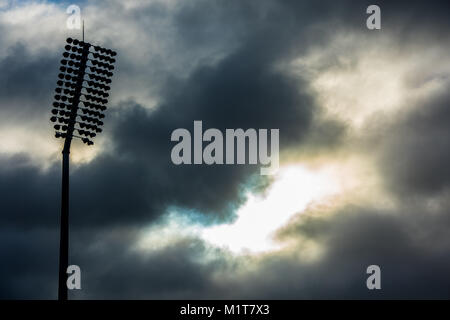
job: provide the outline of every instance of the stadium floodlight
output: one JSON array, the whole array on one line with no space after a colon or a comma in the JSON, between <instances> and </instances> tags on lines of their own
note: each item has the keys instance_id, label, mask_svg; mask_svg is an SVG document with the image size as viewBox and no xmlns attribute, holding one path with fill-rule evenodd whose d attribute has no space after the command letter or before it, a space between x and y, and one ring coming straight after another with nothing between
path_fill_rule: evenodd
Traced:
<instances>
[{"instance_id":1,"label":"stadium floodlight","mask_svg":"<svg viewBox=\"0 0 450 320\"><path fill-rule=\"evenodd\" d=\"M101 119L105 118L104 112L107 108L111 79L113 74L116 52L99 46L94 46L89 43L75 39L67 38L65 48L61 62L54 99L51 120L54 124L55 137L65 139L62 154L62 190L61 207L59 271L58 300L67 300L68 296L67 287L67 276L69 244L69 159L71 143L73 138L78 138L89 147L94 144L93 139L97 134L102 132L103 121Z\"/></svg>"}]
</instances>

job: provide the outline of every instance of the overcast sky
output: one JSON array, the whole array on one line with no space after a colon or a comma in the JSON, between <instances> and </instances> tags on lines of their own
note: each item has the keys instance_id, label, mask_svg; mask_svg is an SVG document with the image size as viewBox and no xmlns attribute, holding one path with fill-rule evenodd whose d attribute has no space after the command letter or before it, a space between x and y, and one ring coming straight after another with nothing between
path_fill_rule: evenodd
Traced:
<instances>
[{"instance_id":1,"label":"overcast sky","mask_svg":"<svg viewBox=\"0 0 450 320\"><path fill-rule=\"evenodd\" d=\"M0 298L55 299L57 294L61 163L62 141L55 139L49 118L60 58L67 36L80 38L80 31L66 29L66 7L78 3L86 26L86 41L116 50L118 55L104 131L90 148L76 141L71 150L70 264L80 265L82 290L69 292L70 299L200 299L405 298L450 298L450 55L449 1L376 1L381 9L381 30L366 29L368 1L225 0L0 1ZM193 131L193 120L202 120L204 128L280 129L280 169L275 176L261 176L258 165L175 166L170 159L172 131L180 127ZM371 264L380 265L382 290L368 290L366 268Z\"/></svg>"}]
</instances>

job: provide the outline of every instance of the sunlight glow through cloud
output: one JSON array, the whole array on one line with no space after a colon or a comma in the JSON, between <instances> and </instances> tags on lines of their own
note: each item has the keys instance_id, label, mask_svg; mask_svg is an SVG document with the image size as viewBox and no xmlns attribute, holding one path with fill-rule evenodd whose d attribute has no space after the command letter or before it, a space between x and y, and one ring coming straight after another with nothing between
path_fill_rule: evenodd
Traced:
<instances>
[{"instance_id":1,"label":"sunlight glow through cloud","mask_svg":"<svg viewBox=\"0 0 450 320\"><path fill-rule=\"evenodd\" d=\"M311 88L316 94L318 101L328 113L330 117L340 119L356 129L366 128L367 123L371 123L377 114L383 114L392 117L401 110L406 110L419 99L429 96L442 88L446 83L437 75L449 70L450 67L443 57L442 49L432 48L411 48L403 50L393 49L393 40L389 37L372 41L355 34L340 34L335 38L327 49L320 47L311 49L309 53L296 59L289 64L288 72L304 76L309 80ZM336 62L330 66L330 61Z\"/></svg>"},{"instance_id":2,"label":"sunlight glow through cloud","mask_svg":"<svg viewBox=\"0 0 450 320\"><path fill-rule=\"evenodd\" d=\"M231 223L206 227L201 225L190 222L187 218L178 212L170 212L162 222L143 231L137 244L137 249L148 251L158 250L175 243L186 237L199 237L211 245L225 249L237 254L258 253L281 249L283 245L277 242L272 238L277 230L287 224L292 217L306 209L313 202L322 200L340 191L341 187L334 171L327 169L311 169L298 165L291 165L280 170L276 177L275 181L263 195L248 194L246 203L237 210L237 219Z\"/></svg>"},{"instance_id":3,"label":"sunlight glow through cloud","mask_svg":"<svg viewBox=\"0 0 450 320\"><path fill-rule=\"evenodd\" d=\"M311 203L337 191L339 187L328 171L311 171L301 166L290 166L280 170L275 182L269 189L266 195L261 197L249 194L247 202L237 211L238 218L231 224L210 227L202 230L201 236L210 243L227 248L234 252L246 251L251 252L261 252L278 248L279 244L275 243L272 238L275 231L284 225L296 214L304 210Z\"/></svg>"}]
</instances>

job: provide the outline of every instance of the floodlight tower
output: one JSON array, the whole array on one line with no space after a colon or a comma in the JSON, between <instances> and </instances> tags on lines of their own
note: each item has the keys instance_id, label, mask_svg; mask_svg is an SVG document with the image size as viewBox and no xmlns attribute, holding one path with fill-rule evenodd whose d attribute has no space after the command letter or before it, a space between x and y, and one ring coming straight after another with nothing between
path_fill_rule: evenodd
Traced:
<instances>
[{"instance_id":1,"label":"floodlight tower","mask_svg":"<svg viewBox=\"0 0 450 320\"><path fill-rule=\"evenodd\" d=\"M67 276L69 244L69 158L72 139L76 137L89 146L94 144L92 140L98 133L102 132L104 113L108 101L111 79L113 74L116 52L99 46L94 46L86 42L68 38L65 47L58 77L55 99L50 120L54 123L55 137L65 139L62 154L62 186L60 234L59 275L58 300L67 300L68 296L67 287Z\"/></svg>"}]
</instances>

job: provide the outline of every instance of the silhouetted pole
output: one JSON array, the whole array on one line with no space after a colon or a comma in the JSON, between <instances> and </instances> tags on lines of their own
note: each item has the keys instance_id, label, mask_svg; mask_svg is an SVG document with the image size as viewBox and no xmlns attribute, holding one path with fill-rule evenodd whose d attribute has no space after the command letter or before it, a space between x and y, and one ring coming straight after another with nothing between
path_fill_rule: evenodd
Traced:
<instances>
[{"instance_id":1,"label":"silhouetted pole","mask_svg":"<svg viewBox=\"0 0 450 320\"><path fill-rule=\"evenodd\" d=\"M114 51L74 39L68 38L60 68L61 72L58 77L54 106L50 120L59 123L54 125L56 137L65 139L62 155L62 183L60 229L58 300L64 301L68 299L67 277L67 271L69 264L69 175L70 149L72 138L80 138L85 144L90 145L95 144L89 139L94 137L101 132L102 120L105 116L102 112L106 110L107 98L110 87L106 84L110 84L115 61L112 57L116 55ZM85 107L79 107L80 101ZM74 135L76 131L80 136ZM90 51L91 47L95 51ZM83 78L87 75L88 79Z\"/></svg>"},{"instance_id":2,"label":"silhouetted pole","mask_svg":"<svg viewBox=\"0 0 450 320\"><path fill-rule=\"evenodd\" d=\"M59 274L58 296L58 300L67 300L68 296L68 291L66 283L67 281L67 273L66 273L68 266L69 238L69 157L70 151L65 148L62 153L63 157L62 162L62 183L61 206L60 231Z\"/></svg>"}]
</instances>

